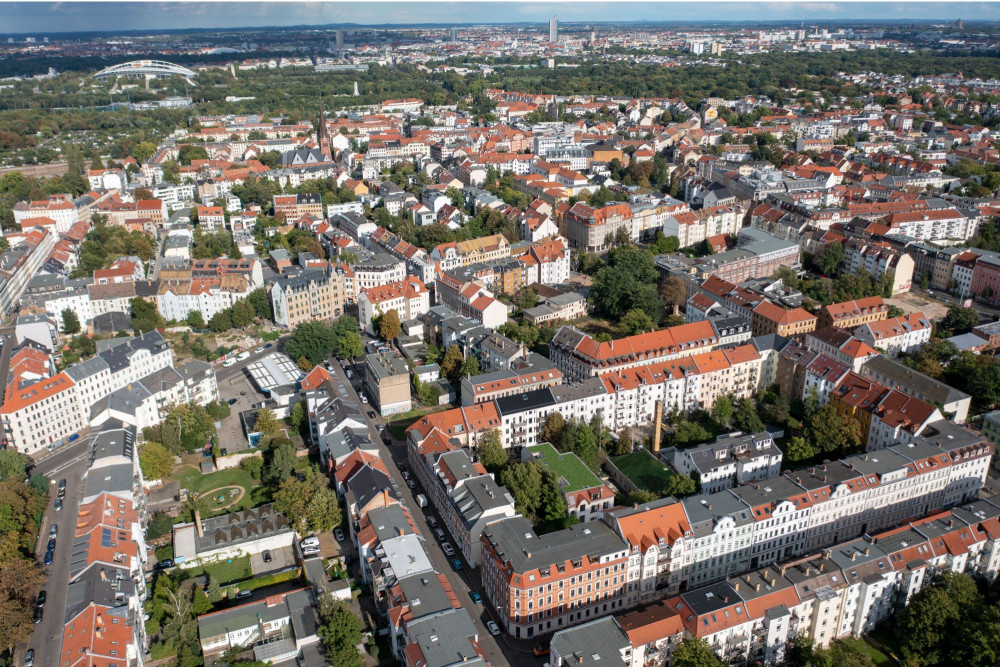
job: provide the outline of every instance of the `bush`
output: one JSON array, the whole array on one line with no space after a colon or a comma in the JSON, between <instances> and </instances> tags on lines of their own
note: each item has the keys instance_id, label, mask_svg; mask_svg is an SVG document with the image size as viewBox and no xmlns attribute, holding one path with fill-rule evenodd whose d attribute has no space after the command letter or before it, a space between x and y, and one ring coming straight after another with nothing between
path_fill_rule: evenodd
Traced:
<instances>
[{"instance_id":1,"label":"bush","mask_svg":"<svg viewBox=\"0 0 1000 667\"><path fill-rule=\"evenodd\" d=\"M153 515L147 527L146 538L148 540L155 539L171 532L173 524L172 518L164 512L156 512Z\"/></svg>"}]
</instances>

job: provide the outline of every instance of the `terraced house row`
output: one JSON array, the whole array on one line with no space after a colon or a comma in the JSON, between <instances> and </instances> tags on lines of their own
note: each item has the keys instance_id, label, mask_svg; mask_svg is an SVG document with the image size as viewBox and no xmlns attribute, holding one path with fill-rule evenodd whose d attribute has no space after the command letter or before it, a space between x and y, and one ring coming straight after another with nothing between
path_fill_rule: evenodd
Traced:
<instances>
[{"instance_id":1,"label":"terraced house row","mask_svg":"<svg viewBox=\"0 0 1000 667\"><path fill-rule=\"evenodd\" d=\"M677 500L669 497L645 505L606 511L602 519L544 535L537 535L525 518L515 517L487 524L481 535L481 575L485 591L502 617L505 630L519 637L532 637L593 620L604 615L749 572L897 526L973 500L985 479L993 449L979 436L956 426L956 431L933 441L925 439L800 470L718 492Z\"/></svg>"},{"instance_id":2,"label":"terraced house row","mask_svg":"<svg viewBox=\"0 0 1000 667\"><path fill-rule=\"evenodd\" d=\"M616 616L607 616L556 634L552 639L550 664L558 667L581 662L580 657L598 654L620 658L620 664L630 667L667 664L675 647L685 638L700 637L728 664L755 662L774 664L784 659L788 641L801 634L811 638L819 648L826 648L833 640L865 634L903 607L940 572L957 572L994 582L1000 571L1000 497L992 496L908 522L896 528L845 541L803 557L753 569L745 573L693 589Z\"/></svg>"}]
</instances>

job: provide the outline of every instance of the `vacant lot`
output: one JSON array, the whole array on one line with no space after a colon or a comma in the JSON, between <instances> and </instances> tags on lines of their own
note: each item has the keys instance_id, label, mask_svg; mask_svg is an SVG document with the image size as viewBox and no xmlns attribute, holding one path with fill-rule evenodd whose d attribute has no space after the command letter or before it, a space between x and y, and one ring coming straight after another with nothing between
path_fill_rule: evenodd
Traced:
<instances>
[{"instance_id":1,"label":"vacant lot","mask_svg":"<svg viewBox=\"0 0 1000 667\"><path fill-rule=\"evenodd\" d=\"M611 458L611 462L631 481L640 489L651 492L658 493L663 489L670 477L674 475L662 462L657 459L647 450L642 449L623 456Z\"/></svg>"},{"instance_id":2,"label":"vacant lot","mask_svg":"<svg viewBox=\"0 0 1000 667\"><path fill-rule=\"evenodd\" d=\"M948 305L927 295L928 294L915 291L911 292L898 294L890 299L884 300L887 304L897 306L907 314L915 312L922 312L932 320L937 320L943 318L947 313Z\"/></svg>"}]
</instances>

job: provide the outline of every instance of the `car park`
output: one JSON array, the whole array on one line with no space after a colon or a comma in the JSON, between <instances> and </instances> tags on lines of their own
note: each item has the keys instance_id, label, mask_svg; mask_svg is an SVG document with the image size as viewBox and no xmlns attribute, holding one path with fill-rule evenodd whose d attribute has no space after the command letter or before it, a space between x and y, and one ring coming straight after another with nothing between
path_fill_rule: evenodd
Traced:
<instances>
[{"instance_id":1,"label":"car park","mask_svg":"<svg viewBox=\"0 0 1000 667\"><path fill-rule=\"evenodd\" d=\"M470 597L472 601L476 604L482 604L482 598L478 592L474 591L470 591Z\"/></svg>"},{"instance_id":2,"label":"car park","mask_svg":"<svg viewBox=\"0 0 1000 667\"><path fill-rule=\"evenodd\" d=\"M486 625L492 636L500 636L500 629L494 621L491 620L486 623Z\"/></svg>"},{"instance_id":3,"label":"car park","mask_svg":"<svg viewBox=\"0 0 1000 667\"><path fill-rule=\"evenodd\" d=\"M442 549L447 556L453 556L455 552L454 553L454 549L451 544L446 542L442 544Z\"/></svg>"}]
</instances>

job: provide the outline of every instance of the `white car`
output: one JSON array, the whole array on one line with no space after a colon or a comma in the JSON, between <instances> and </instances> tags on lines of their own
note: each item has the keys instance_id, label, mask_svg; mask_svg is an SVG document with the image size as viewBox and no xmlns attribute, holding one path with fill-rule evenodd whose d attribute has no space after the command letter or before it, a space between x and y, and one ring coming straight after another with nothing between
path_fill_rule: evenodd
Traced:
<instances>
[{"instance_id":1,"label":"white car","mask_svg":"<svg viewBox=\"0 0 1000 667\"><path fill-rule=\"evenodd\" d=\"M450 543L442 543L442 549L446 555L450 557L454 555L454 549Z\"/></svg>"},{"instance_id":2,"label":"white car","mask_svg":"<svg viewBox=\"0 0 1000 667\"><path fill-rule=\"evenodd\" d=\"M237 360L234 358L229 358L223 362L223 366L226 367L230 367L236 364Z\"/></svg>"},{"instance_id":3,"label":"white car","mask_svg":"<svg viewBox=\"0 0 1000 667\"><path fill-rule=\"evenodd\" d=\"M260 354L264 352L265 350L265 348L263 347L259 347L254 350L254 354Z\"/></svg>"},{"instance_id":4,"label":"white car","mask_svg":"<svg viewBox=\"0 0 1000 667\"><path fill-rule=\"evenodd\" d=\"M486 623L488 629L493 636L500 636L500 629L495 622L491 620Z\"/></svg>"}]
</instances>

